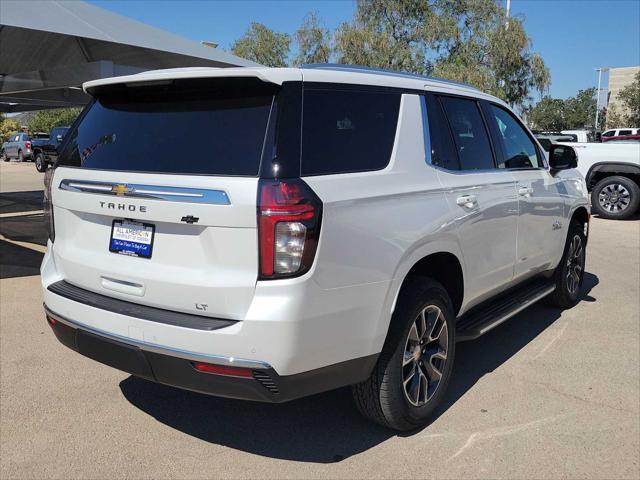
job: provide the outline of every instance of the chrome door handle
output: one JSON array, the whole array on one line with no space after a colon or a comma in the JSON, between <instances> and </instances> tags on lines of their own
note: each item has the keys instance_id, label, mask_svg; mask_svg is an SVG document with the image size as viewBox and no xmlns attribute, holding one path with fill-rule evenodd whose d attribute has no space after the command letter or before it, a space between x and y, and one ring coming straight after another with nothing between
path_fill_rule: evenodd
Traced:
<instances>
[{"instance_id":1,"label":"chrome door handle","mask_svg":"<svg viewBox=\"0 0 640 480\"><path fill-rule=\"evenodd\" d=\"M532 187L524 186L519 186L518 190L518 194L521 196L525 196L526 197L531 196L533 192L533 188Z\"/></svg>"},{"instance_id":2,"label":"chrome door handle","mask_svg":"<svg viewBox=\"0 0 640 480\"><path fill-rule=\"evenodd\" d=\"M478 205L477 204L477 197L474 195L463 195L459 197L456 200L457 205L462 206L468 208L473 208Z\"/></svg>"}]
</instances>

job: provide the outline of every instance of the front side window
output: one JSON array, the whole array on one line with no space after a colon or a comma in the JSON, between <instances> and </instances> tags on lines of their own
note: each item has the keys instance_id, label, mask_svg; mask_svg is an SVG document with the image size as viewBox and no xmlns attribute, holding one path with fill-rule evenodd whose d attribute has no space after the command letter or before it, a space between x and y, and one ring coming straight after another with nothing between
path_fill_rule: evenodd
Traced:
<instances>
[{"instance_id":1,"label":"front side window","mask_svg":"<svg viewBox=\"0 0 640 480\"><path fill-rule=\"evenodd\" d=\"M441 97L442 102L453 136L462 170L481 170L494 168L494 159L486 129L476 101L459 98Z\"/></svg>"},{"instance_id":2,"label":"front side window","mask_svg":"<svg viewBox=\"0 0 640 480\"><path fill-rule=\"evenodd\" d=\"M401 94L395 93L306 88L304 93L303 104L301 175L319 175L378 170L385 168L389 163L396 133Z\"/></svg>"},{"instance_id":3,"label":"front side window","mask_svg":"<svg viewBox=\"0 0 640 480\"><path fill-rule=\"evenodd\" d=\"M610 137L615 135L615 131L613 129L602 134L603 137Z\"/></svg>"},{"instance_id":4,"label":"front side window","mask_svg":"<svg viewBox=\"0 0 640 480\"><path fill-rule=\"evenodd\" d=\"M495 105L491 105L490 107L495 123L500 145L503 151L503 158L499 164L499 168L536 168L540 167L534 142L515 118L507 111Z\"/></svg>"},{"instance_id":5,"label":"front side window","mask_svg":"<svg viewBox=\"0 0 640 480\"><path fill-rule=\"evenodd\" d=\"M630 130L620 130L618 135L620 136L631 135L632 133L632 131Z\"/></svg>"}]
</instances>

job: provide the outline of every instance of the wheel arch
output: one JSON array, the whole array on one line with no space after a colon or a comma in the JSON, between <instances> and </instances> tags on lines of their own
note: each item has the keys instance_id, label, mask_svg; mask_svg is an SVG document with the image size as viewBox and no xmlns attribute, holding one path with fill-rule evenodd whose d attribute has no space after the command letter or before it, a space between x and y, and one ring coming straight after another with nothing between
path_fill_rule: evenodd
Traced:
<instances>
[{"instance_id":1,"label":"wheel arch","mask_svg":"<svg viewBox=\"0 0 640 480\"><path fill-rule=\"evenodd\" d=\"M599 162L591 166L585 178L589 192L591 191L599 181L608 176L618 175L629 178L640 185L640 165L622 162Z\"/></svg>"}]
</instances>

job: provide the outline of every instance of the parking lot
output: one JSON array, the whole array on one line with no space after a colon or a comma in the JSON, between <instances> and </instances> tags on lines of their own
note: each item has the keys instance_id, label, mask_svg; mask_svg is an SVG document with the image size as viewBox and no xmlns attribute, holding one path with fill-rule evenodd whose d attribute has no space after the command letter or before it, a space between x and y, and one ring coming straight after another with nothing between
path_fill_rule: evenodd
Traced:
<instances>
[{"instance_id":1,"label":"parking lot","mask_svg":"<svg viewBox=\"0 0 640 480\"><path fill-rule=\"evenodd\" d=\"M9 478L415 478L639 478L640 470L640 221L592 220L582 301L574 308L564 312L538 304L476 341L459 344L454 375L445 404L427 428L401 436L372 425L358 415L347 388L284 404L272 405L215 398L150 383L84 358L60 345L44 320L38 270L46 243L41 211L42 177L31 163L0 163L0 420L0 478Z\"/></svg>"}]
</instances>

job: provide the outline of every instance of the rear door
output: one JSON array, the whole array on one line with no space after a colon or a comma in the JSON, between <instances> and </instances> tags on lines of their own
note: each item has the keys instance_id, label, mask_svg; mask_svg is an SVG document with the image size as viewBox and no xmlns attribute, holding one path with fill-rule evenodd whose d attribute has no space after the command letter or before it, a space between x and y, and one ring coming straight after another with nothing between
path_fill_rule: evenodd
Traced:
<instances>
[{"instance_id":1,"label":"rear door","mask_svg":"<svg viewBox=\"0 0 640 480\"><path fill-rule=\"evenodd\" d=\"M258 270L258 245L256 225L256 202L258 175L275 86L257 81L231 79L199 81L178 81L136 88L117 86L96 93L97 98L64 142L52 183L55 229L53 252L57 268L67 282L95 292L154 307L226 318L242 319L253 297Z\"/></svg>"},{"instance_id":2,"label":"rear door","mask_svg":"<svg viewBox=\"0 0 640 480\"><path fill-rule=\"evenodd\" d=\"M465 275L469 280L465 285L465 296L476 303L505 287L512 280L516 251L517 213L517 199L515 195L515 181L510 172L496 169L492 147L478 103L472 99L444 96L439 98L428 96L428 110L432 148L442 150L432 152L432 160L439 168L438 173L452 211L451 223L458 237L463 252L466 270Z\"/></svg>"}]
</instances>

